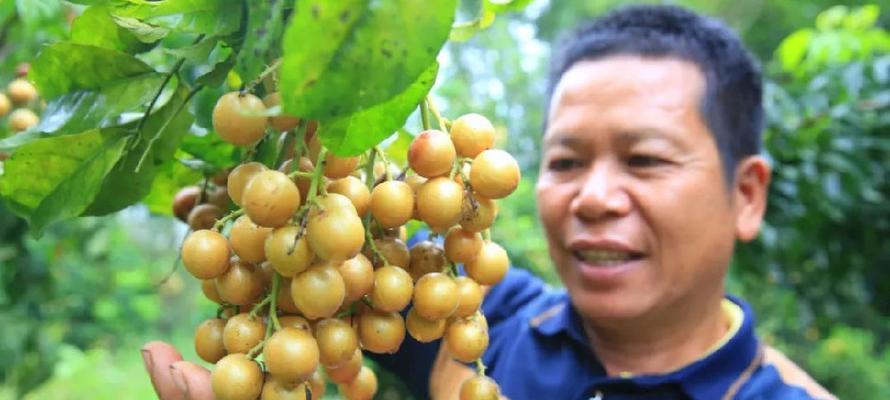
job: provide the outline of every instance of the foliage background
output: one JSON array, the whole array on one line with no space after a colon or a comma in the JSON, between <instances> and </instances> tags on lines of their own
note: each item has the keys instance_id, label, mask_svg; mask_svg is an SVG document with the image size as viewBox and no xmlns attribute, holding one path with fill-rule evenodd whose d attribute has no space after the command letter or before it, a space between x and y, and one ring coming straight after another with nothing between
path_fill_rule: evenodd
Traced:
<instances>
[{"instance_id":1,"label":"foliage background","mask_svg":"<svg viewBox=\"0 0 890 400\"><path fill-rule=\"evenodd\" d=\"M756 242L739 247L729 280L730 291L749 300L757 311L761 335L811 372L817 380L844 399L890 398L890 276L883 267L890 264L890 192L887 175L890 152L890 38L886 29L890 14L890 6L853 2L835 8L836 1L691 0L676 2L724 19L736 29L762 62L768 78L766 97L769 119L765 143L775 171L765 230ZM157 286L174 262L175 249L186 228L170 218L149 213L147 206L135 206L109 217L78 219L52 225L39 241L29 237L26 223L0 208L0 398L119 398L154 398L136 350L149 338L172 339L192 360L191 337L194 327L215 310L203 297L197 284L181 269L161 286ZM587 2L534 1L521 12L499 15L491 27L466 42L449 44L440 57L442 65L434 93L443 113L453 117L472 110L489 116L503 134L498 145L516 155L523 168L523 181L515 194L503 202L493 236L508 249L515 264L530 269L556 284L536 215L533 192L544 100L544 79L551 46L562 31L625 1L600 0ZM58 1L17 0L0 2L0 84L11 80L18 63L32 60L45 43L65 38L78 8ZM218 94L210 93L198 97L197 107L210 107ZM168 197L148 199L151 210L160 211ZM396 386L380 390L383 398L401 397ZM171 197L177 182L165 182Z\"/></svg>"}]
</instances>

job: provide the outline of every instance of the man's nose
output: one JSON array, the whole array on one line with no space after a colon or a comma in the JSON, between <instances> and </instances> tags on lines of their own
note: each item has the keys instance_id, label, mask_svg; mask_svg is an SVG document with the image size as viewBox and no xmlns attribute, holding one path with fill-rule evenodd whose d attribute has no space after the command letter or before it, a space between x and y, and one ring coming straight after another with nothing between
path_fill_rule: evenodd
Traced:
<instances>
[{"instance_id":1,"label":"man's nose","mask_svg":"<svg viewBox=\"0 0 890 400\"><path fill-rule=\"evenodd\" d=\"M579 187L570 205L570 211L582 220L593 221L611 217L619 217L631 212L631 200L626 186L626 181L618 168L607 163L592 163L587 171L579 180Z\"/></svg>"}]
</instances>

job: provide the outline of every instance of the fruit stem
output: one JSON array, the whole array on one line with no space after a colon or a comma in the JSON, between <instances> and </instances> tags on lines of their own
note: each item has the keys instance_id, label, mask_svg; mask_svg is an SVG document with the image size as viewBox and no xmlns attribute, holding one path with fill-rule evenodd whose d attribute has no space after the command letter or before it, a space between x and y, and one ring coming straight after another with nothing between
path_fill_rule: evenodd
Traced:
<instances>
[{"instance_id":1,"label":"fruit stem","mask_svg":"<svg viewBox=\"0 0 890 400\"><path fill-rule=\"evenodd\" d=\"M158 282L153 287L158 288L163 285L172 277L181 261L182 257L182 248L184 244L185 240L192 231L193 228L189 227L179 245L177 255L168 273Z\"/></svg>"},{"instance_id":2,"label":"fruit stem","mask_svg":"<svg viewBox=\"0 0 890 400\"><path fill-rule=\"evenodd\" d=\"M429 109L426 98L419 103L420 112L422 123L423 130L430 130L431 126L429 114Z\"/></svg>"},{"instance_id":3,"label":"fruit stem","mask_svg":"<svg viewBox=\"0 0 890 400\"><path fill-rule=\"evenodd\" d=\"M440 129L445 132L448 132L447 126L447 122L445 120L439 112L435 104L430 96L426 96L425 100L428 104L429 109L433 114L436 119Z\"/></svg>"},{"instance_id":4,"label":"fruit stem","mask_svg":"<svg viewBox=\"0 0 890 400\"><path fill-rule=\"evenodd\" d=\"M475 362L477 373L477 374L481 376L485 376L485 373L486 367L483 362L481 358L477 358Z\"/></svg>"},{"instance_id":5,"label":"fruit stem","mask_svg":"<svg viewBox=\"0 0 890 400\"><path fill-rule=\"evenodd\" d=\"M282 62L282 58L279 58L265 69L262 73L241 90L242 94L249 92L257 85L267 76L279 68Z\"/></svg>"},{"instance_id":6,"label":"fruit stem","mask_svg":"<svg viewBox=\"0 0 890 400\"><path fill-rule=\"evenodd\" d=\"M373 151L380 157L382 162L384 166L384 174L385 180L391 180L391 176L390 172L389 163L384 151L378 146L374 146ZM373 164L372 166L372 173L373 171Z\"/></svg>"},{"instance_id":7,"label":"fruit stem","mask_svg":"<svg viewBox=\"0 0 890 400\"><path fill-rule=\"evenodd\" d=\"M249 350L246 357L250 359L254 359L262 351L267 340L270 335L270 331L268 328L266 331L266 337L259 343Z\"/></svg>"},{"instance_id":8,"label":"fruit stem","mask_svg":"<svg viewBox=\"0 0 890 400\"><path fill-rule=\"evenodd\" d=\"M307 204L313 204L317 196L318 190L319 185L324 167L327 150L323 146L318 155L318 159L317 163L314 168L311 182L309 192L307 198Z\"/></svg>"},{"instance_id":9,"label":"fruit stem","mask_svg":"<svg viewBox=\"0 0 890 400\"><path fill-rule=\"evenodd\" d=\"M302 118L299 122L293 137L295 141L294 144L294 153L292 166L294 171L297 171L299 168L299 160L302 156L305 149L305 136L308 130L308 121Z\"/></svg>"},{"instance_id":10,"label":"fruit stem","mask_svg":"<svg viewBox=\"0 0 890 400\"><path fill-rule=\"evenodd\" d=\"M278 296L280 292L281 279L281 275L277 272L275 272L272 281L272 285L269 308L269 316L270 324L272 329L267 329L267 339L269 335L269 331L273 330L276 331L281 329L277 314L277 306Z\"/></svg>"},{"instance_id":11,"label":"fruit stem","mask_svg":"<svg viewBox=\"0 0 890 400\"><path fill-rule=\"evenodd\" d=\"M141 132L150 115L150 114L157 102L163 92L163 90L171 80L173 76L177 74L179 70L185 62L185 58L180 58L173 67L166 75L163 81L159 87L154 97L148 106L144 114L140 120L136 128L136 135L137 139L133 144L138 143L138 138L141 134ZM203 37L204 35L199 36Z\"/></svg>"},{"instance_id":12,"label":"fruit stem","mask_svg":"<svg viewBox=\"0 0 890 400\"><path fill-rule=\"evenodd\" d=\"M215 231L219 231L227 222L240 216L245 212L243 208L238 209L233 211L229 213L221 219L217 220L212 229Z\"/></svg>"},{"instance_id":13,"label":"fruit stem","mask_svg":"<svg viewBox=\"0 0 890 400\"><path fill-rule=\"evenodd\" d=\"M287 174L288 178L302 177L306 178L310 178L314 176L314 172L293 171Z\"/></svg>"},{"instance_id":14,"label":"fruit stem","mask_svg":"<svg viewBox=\"0 0 890 400\"><path fill-rule=\"evenodd\" d=\"M265 296L263 300L259 303L254 306L250 312L249 315L251 318L255 318L260 310L270 302L271 298L271 294L266 296Z\"/></svg>"},{"instance_id":15,"label":"fruit stem","mask_svg":"<svg viewBox=\"0 0 890 400\"><path fill-rule=\"evenodd\" d=\"M491 241L491 233L490 229L486 229L482 232L483 238L486 241Z\"/></svg>"}]
</instances>

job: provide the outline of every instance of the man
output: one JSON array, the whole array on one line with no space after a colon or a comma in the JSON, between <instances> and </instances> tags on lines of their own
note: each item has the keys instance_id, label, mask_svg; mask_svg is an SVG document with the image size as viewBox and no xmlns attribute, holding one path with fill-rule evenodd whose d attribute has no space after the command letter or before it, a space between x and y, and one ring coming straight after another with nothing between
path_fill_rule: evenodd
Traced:
<instances>
[{"instance_id":1,"label":"man","mask_svg":"<svg viewBox=\"0 0 890 400\"><path fill-rule=\"evenodd\" d=\"M760 71L738 39L722 24L676 7L641 6L622 8L573 33L553 62L548 112L537 197L552 259L567 290L552 291L526 272L514 271L491 290L482 306L490 327L491 345L483 357L489 375L499 383L503 395L512 399L825 399L833 397L784 356L756 339L752 311L743 301L724 295L724 280L736 240L751 241L758 232L765 208L771 168L759 154L763 119ZM397 355L376 357L380 364L402 376L419 397L454 398L462 380L474 373L439 350L440 346L407 340ZM152 379L162 396L179 393L165 367L179 356L168 347L154 342L146 347L153 359ZM188 384L190 398L202 398L193 390L207 392L207 372L185 362L174 363L174 378Z\"/></svg>"}]
</instances>

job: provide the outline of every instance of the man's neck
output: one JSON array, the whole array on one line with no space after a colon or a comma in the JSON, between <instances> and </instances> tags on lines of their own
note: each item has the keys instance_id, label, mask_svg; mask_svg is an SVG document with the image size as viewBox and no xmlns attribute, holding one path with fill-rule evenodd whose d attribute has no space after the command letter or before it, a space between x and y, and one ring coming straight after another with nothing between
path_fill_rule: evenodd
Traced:
<instances>
[{"instance_id":1,"label":"man's neck","mask_svg":"<svg viewBox=\"0 0 890 400\"><path fill-rule=\"evenodd\" d=\"M669 373L693 362L705 355L729 330L729 321L722 311L721 303L722 297L710 300L699 302L697 307L674 305L675 309L663 310L645 321L621 322L601 324L585 321L585 328L593 350L609 376L616 376L628 373L635 375Z\"/></svg>"}]
</instances>

